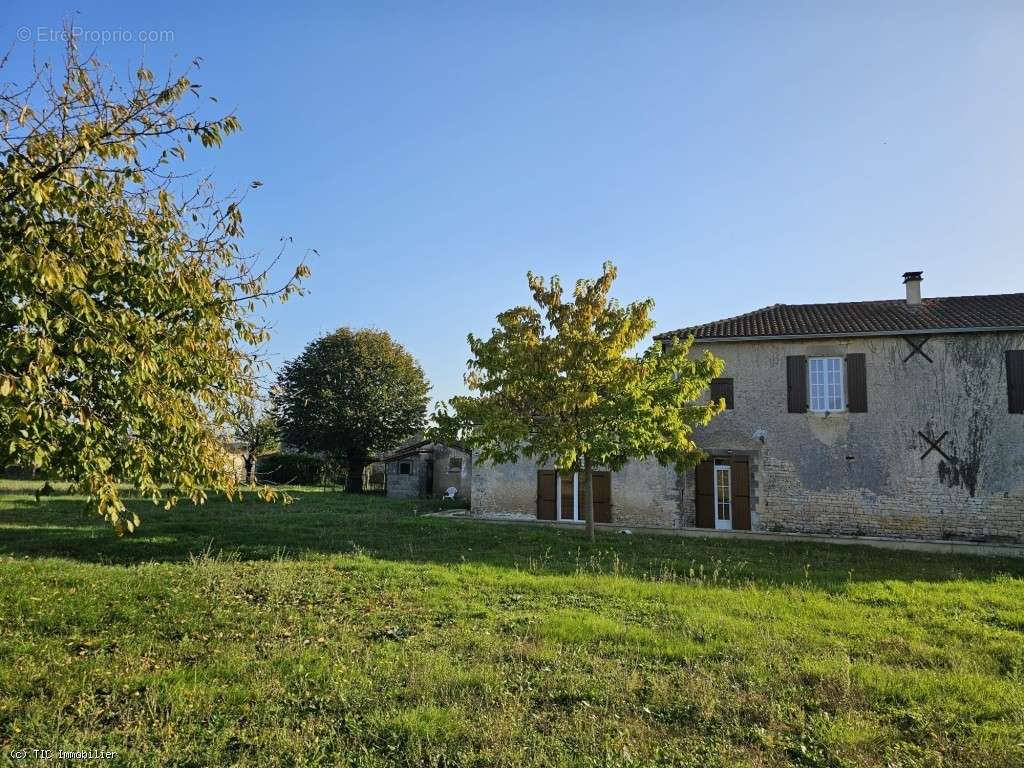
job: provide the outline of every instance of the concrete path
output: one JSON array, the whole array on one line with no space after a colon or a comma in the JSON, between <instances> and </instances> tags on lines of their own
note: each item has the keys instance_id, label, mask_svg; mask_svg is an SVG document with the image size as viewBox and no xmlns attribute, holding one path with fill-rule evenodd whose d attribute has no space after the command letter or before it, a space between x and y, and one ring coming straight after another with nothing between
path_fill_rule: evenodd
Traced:
<instances>
[{"instance_id":1,"label":"concrete path","mask_svg":"<svg viewBox=\"0 0 1024 768\"><path fill-rule=\"evenodd\" d=\"M673 529L663 528L627 527L610 524L597 523L595 527L602 531L647 535L661 535L704 538L734 538L781 542L804 542L835 545L857 545L905 551L919 551L997 557L1013 557L1024 558L1024 545L944 540L913 540L872 536L834 536L822 534L736 531L690 528ZM505 516L477 516L469 514L463 509L431 513L435 516L510 525L579 527L583 523L551 521Z\"/></svg>"}]
</instances>

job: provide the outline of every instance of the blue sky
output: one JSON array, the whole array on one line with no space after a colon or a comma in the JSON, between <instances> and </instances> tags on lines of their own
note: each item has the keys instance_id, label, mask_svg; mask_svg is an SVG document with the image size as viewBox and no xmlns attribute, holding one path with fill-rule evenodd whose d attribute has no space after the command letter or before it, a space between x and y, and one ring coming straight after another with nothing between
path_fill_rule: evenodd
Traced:
<instances>
[{"instance_id":1,"label":"blue sky","mask_svg":"<svg viewBox=\"0 0 1024 768\"><path fill-rule=\"evenodd\" d=\"M108 3L6 3L0 11L0 37L6 45L27 34L40 58L60 54L60 44L42 38L70 12L85 31L168 31L174 40L147 44L113 42L88 46L125 73L144 56L153 68L204 57L199 83L240 116L245 131L217 151L196 156L225 189L259 178L265 185L246 202L247 249L273 251L281 235L295 238L294 254L316 247L308 296L269 310L276 334L269 350L278 365L320 333L341 326L386 328L420 360L440 399L461 390L468 332L487 333L497 311L527 301L526 270L570 280L598 274L604 259L619 265L619 298L655 297L659 331L714 319L769 304L898 297L902 271L923 268L925 296L1024 291L1024 6L1018 3L320 3ZM4 80L24 74L33 46L19 43Z\"/></svg>"}]
</instances>

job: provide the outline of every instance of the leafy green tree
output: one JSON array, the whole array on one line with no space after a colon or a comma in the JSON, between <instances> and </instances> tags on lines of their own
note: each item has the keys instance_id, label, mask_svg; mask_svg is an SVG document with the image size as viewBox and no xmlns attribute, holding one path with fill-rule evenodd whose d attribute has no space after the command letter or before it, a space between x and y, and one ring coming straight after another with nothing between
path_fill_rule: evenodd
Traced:
<instances>
[{"instance_id":1,"label":"leafy green tree","mask_svg":"<svg viewBox=\"0 0 1024 768\"><path fill-rule=\"evenodd\" d=\"M71 481L119 532L133 530L140 520L123 505L117 484L129 483L154 502L172 506L180 495L202 503L209 489L234 490L222 439L237 403L256 394L257 348L268 336L254 310L273 295L287 298L307 271L303 265L280 291L268 291L258 259L238 253L243 229L238 199L218 199L209 180L192 180L183 165L189 143L215 148L240 126L234 114L204 120L191 71L158 83L145 67L121 83L95 59L81 60L72 39L61 66L43 65L29 84L0 86L0 446L7 462L37 467L51 478Z\"/></svg>"},{"instance_id":2,"label":"leafy green tree","mask_svg":"<svg viewBox=\"0 0 1024 768\"><path fill-rule=\"evenodd\" d=\"M570 472L582 469L582 490L588 537L593 540L593 470L597 467L621 468L629 459L652 456L683 471L699 462L703 454L691 438L694 427L705 425L724 408L724 402L696 402L723 368L723 363L709 352L690 358L692 339L676 341L664 347L655 344L639 355L630 353L655 326L649 315L654 305L651 299L622 306L609 295L617 270L607 262L599 279L577 281L572 301L566 301L558 277L546 280L531 273L527 276L536 307L516 307L501 313L489 339L468 336L472 355L465 383L477 396L456 396L435 413L437 439L459 439L469 444L484 461L509 462L525 456Z\"/></svg>"},{"instance_id":3,"label":"leafy green tree","mask_svg":"<svg viewBox=\"0 0 1024 768\"><path fill-rule=\"evenodd\" d=\"M341 328L310 343L299 357L287 363L281 371L274 400L283 442L289 446L327 455L347 467L347 491L362 492L363 470L374 452L388 450L423 427L427 408L429 385L420 366L412 356L386 332L375 330L353 330Z\"/></svg>"},{"instance_id":4,"label":"leafy green tree","mask_svg":"<svg viewBox=\"0 0 1024 768\"><path fill-rule=\"evenodd\" d=\"M279 431L276 419L272 413L260 410L255 407L248 407L241 410L237 416L235 424L235 438L242 446L245 471L245 481L252 486L257 482L256 467L260 458L279 449Z\"/></svg>"}]
</instances>

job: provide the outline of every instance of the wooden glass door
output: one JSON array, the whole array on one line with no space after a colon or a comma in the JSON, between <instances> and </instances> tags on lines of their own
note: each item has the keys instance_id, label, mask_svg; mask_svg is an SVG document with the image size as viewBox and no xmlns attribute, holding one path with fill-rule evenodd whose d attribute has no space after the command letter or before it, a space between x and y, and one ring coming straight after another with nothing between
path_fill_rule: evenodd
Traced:
<instances>
[{"instance_id":1,"label":"wooden glass door","mask_svg":"<svg viewBox=\"0 0 1024 768\"><path fill-rule=\"evenodd\" d=\"M721 530L732 530L732 493L731 470L730 464L716 464L714 468L714 496L715 518L715 528Z\"/></svg>"}]
</instances>

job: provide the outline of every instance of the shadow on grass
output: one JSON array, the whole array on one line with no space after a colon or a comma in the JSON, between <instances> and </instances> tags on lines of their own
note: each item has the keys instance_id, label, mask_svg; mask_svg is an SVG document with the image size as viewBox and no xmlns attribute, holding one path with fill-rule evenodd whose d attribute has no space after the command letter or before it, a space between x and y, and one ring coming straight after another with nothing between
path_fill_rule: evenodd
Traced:
<instances>
[{"instance_id":1,"label":"shadow on grass","mask_svg":"<svg viewBox=\"0 0 1024 768\"><path fill-rule=\"evenodd\" d=\"M805 584L829 589L851 581L945 581L957 579L989 580L1001 575L1024 577L1024 560L896 551L865 547L796 542L770 542L600 533L593 547L584 540L581 529L518 526L424 516L433 502L299 490L294 505L269 504L250 499L243 502L212 501L202 507L184 506L168 511L141 501L129 503L144 520L137 534L118 538L105 522L87 513L80 498L51 498L39 502L23 497L0 498L0 554L20 558L58 557L90 563L130 565L148 562L180 562L202 552L222 553L245 560L294 559L359 552L387 561L442 564L469 563L555 574L583 571L652 578L685 577L695 571L734 583Z\"/></svg>"}]
</instances>

